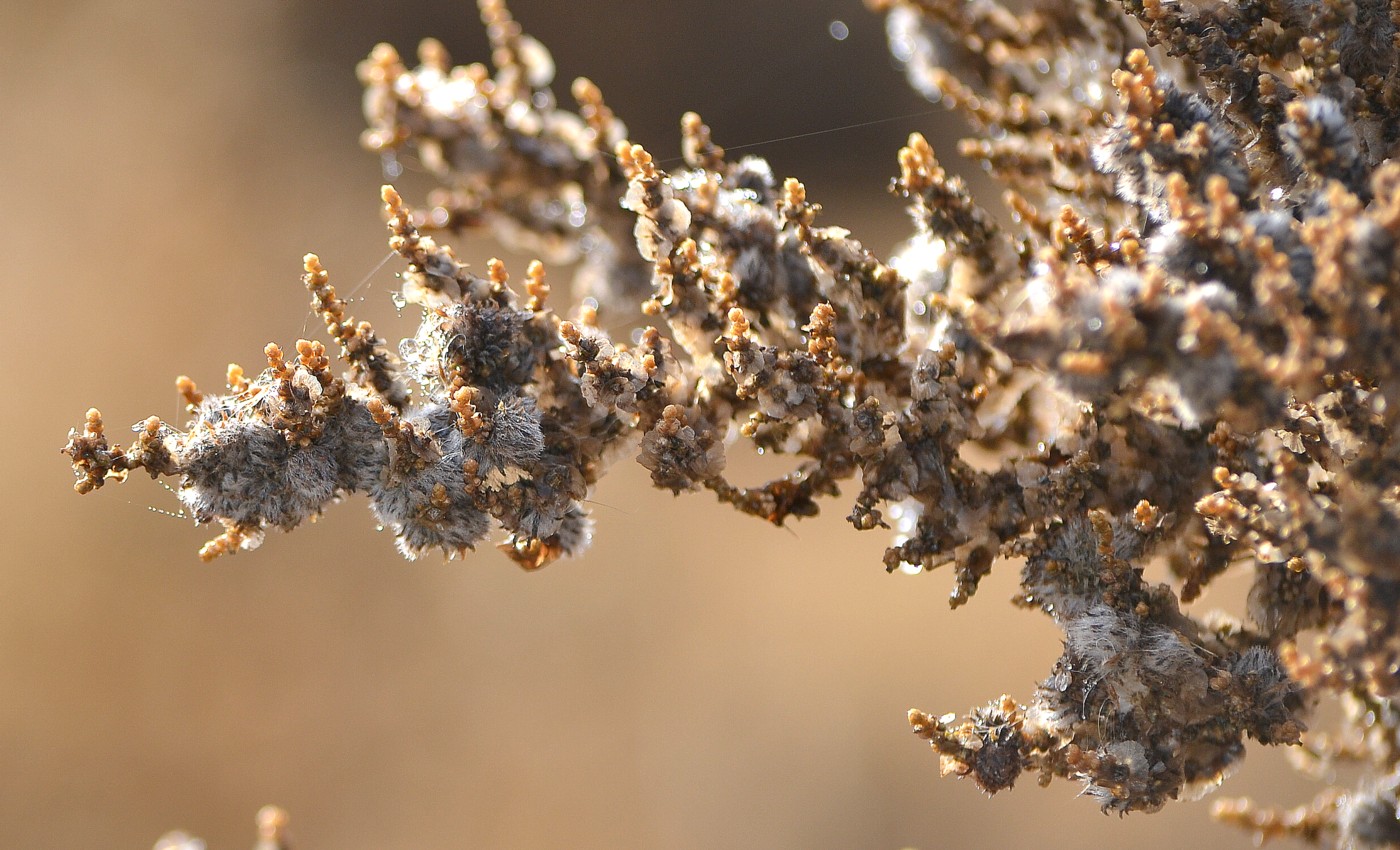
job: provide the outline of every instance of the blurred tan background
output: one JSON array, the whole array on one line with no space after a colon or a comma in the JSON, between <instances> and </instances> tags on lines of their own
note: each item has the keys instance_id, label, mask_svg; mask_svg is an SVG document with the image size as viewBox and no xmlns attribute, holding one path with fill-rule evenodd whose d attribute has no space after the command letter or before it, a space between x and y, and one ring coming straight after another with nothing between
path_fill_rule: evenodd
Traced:
<instances>
[{"instance_id":1,"label":"blurred tan background","mask_svg":"<svg viewBox=\"0 0 1400 850\"><path fill-rule=\"evenodd\" d=\"M597 541L588 555L527 576L489 547L466 562L403 562L357 497L289 537L273 533L260 551L202 566L194 552L212 532L149 510L177 508L174 497L143 477L80 499L58 448L88 406L99 406L122 443L126 425L153 413L179 421L173 377L184 372L213 389L231 359L256 368L263 343L319 333L297 280L302 252L318 251L343 294L384 259L377 159L358 150L359 100L352 67L380 39L410 54L419 37L437 35L461 62L487 55L470 3L101 0L30 5L11 1L0 8L0 238L4 303L0 593L0 848L145 848L176 826L204 837L212 850L250 845L254 811L271 801L289 809L298 848L891 848L1247 846L1247 837L1208 822L1206 803L1179 804L1158 815L1106 819L1068 783L984 799L970 783L938 779L938 761L907 730L905 710L962 711L1004 691L1027 697L1060 649L1049 620L1008 606L1018 570L1004 566L965 610L947 610L948 575L886 576L878 558L887 536L852 532L837 501L823 518L779 530L720 509L707 494L678 499L650 489L640 466L624 460L596 493ZM561 95L574 74L591 75L637 138L663 158L677 153L677 118L696 108L729 146L918 113L916 117L749 148L804 181L828 214L883 253L907 233L899 203L883 191L908 130L929 132L951 166L956 125L907 91L884 51L881 22L853 0L674 0L670 3L513 1L514 15L555 53ZM1256 752L1225 791L1299 803L1309 793L1275 753ZM355 309L395 338L413 323L393 314L392 263L372 275ZM481 237L459 243L459 255L481 264L500 249ZM752 483L782 464L734 462L735 478ZM426 184L407 174L405 194L418 199ZM845 41L829 34L834 19L850 28Z\"/></svg>"}]
</instances>

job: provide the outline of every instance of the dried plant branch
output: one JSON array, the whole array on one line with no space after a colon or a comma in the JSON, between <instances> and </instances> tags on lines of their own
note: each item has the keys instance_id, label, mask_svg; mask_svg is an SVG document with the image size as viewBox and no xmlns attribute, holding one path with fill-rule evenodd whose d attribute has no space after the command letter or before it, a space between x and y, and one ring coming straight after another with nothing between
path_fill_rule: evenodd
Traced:
<instances>
[{"instance_id":1,"label":"dried plant branch","mask_svg":"<svg viewBox=\"0 0 1400 850\"><path fill-rule=\"evenodd\" d=\"M368 148L388 158L411 150L443 184L422 213L384 186L390 248L406 263L401 298L421 308L421 326L393 352L369 325L350 318L316 255L307 255L303 279L349 372L337 377L322 344L298 340L295 359L269 344L266 369L250 380L230 366L227 394L177 382L193 419L182 429L147 418L126 450L110 443L96 409L66 446L84 494L135 469L179 479L178 494L197 522L223 525L202 558L255 547L267 528L293 529L344 493L362 491L405 555L465 553L500 526L506 552L528 570L584 549L592 532L584 501L611 461L630 451L665 491L699 491L775 524L816 514L827 499L853 492L849 521L860 531L899 525L883 560L887 570L953 569L952 605L965 603L1000 557L1021 562L1021 604L1042 610L1064 630L1063 654L1028 700L1002 697L963 716L910 712L910 723L952 772L995 794L1026 772L1078 781L1106 812L1147 811L1215 787L1245 753L1245 741L1294 746L1316 764L1351 758L1369 769L1359 789L1325 789L1312 805L1284 813L1228 802L1218 814L1264 838L1285 835L1347 847L1395 846L1400 759L1400 440L1400 97L1398 7L1378 0L1222 4L1040 0L1015 13L991 0L871 0L887 17L892 48L917 90L963 113L980 135L959 147L1005 183L1010 225L978 203L917 133L897 155L893 191L908 202L915 234L891 259L875 256L846 229L826 223L798 179L778 180L761 158L730 158L698 114L682 117L684 167L668 174L626 131L589 80L573 83L577 112L559 108L550 89L553 61L496 0L480 0L495 64L453 67L440 43L425 41L414 69L383 44L362 64ZM599 304L557 315L541 263L528 268L522 298L496 259L478 277L433 233L485 225L556 262L581 260L575 283ZM791 472L757 487L738 487L725 477L727 449L738 439L795 458ZM1238 570L1254 575L1247 607L1236 619L1196 617L1180 608L1218 576ZM1324 698L1341 702L1347 719L1332 736L1307 730L1311 709ZM597 310L636 314L651 322L619 340L599 327ZM1171 569L1169 584L1143 578L1154 560Z\"/></svg>"}]
</instances>

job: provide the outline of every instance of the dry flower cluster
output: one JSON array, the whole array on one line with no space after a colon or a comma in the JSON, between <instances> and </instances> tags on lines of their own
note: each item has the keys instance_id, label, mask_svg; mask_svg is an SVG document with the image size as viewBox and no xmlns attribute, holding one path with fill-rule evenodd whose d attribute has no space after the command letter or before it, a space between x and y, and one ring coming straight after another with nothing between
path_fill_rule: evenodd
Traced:
<instances>
[{"instance_id":1,"label":"dry flower cluster","mask_svg":"<svg viewBox=\"0 0 1400 850\"><path fill-rule=\"evenodd\" d=\"M573 82L574 110L556 104L550 54L520 29L500 0L480 0L494 65L453 66L441 43L425 41L414 68L383 44L361 66L369 149L388 158L411 151L443 186L419 212L383 187L391 247L404 261L402 300L422 308L422 326L396 348L347 312L316 255L307 255L303 279L348 372L336 375L324 344L299 340L293 358L272 344L256 377L230 366L227 392L206 393L179 379L192 419L181 428L151 417L125 450L109 442L96 409L67 445L83 493L137 469L179 479L177 493L196 521L222 524L202 558L256 547L269 527L292 529L347 493L362 490L406 557L467 552L500 525L506 552L529 570L585 548L592 530L583 501L611 461L632 451L662 490L711 492L722 502L778 525L847 490L857 530L897 528L884 567L951 570L954 606L967 601L1000 557L1022 562L1021 603L1044 611L1064 630L1064 653L1029 699L1000 698L963 716L909 713L914 730L941 756L943 768L995 794L1025 774L1078 781L1106 812L1149 811L1214 788L1245 754L1245 739L1292 746L1301 768L1321 774L1344 760L1367 768L1362 784L1289 812L1227 802L1216 813L1265 837L1292 835L1345 847L1400 846L1400 442L1400 161L1400 3L1383 0L1039 0L1016 12L991 0L870 0L886 17L893 52L920 93L961 113L978 133L959 148L1005 184L1007 215L981 207L917 133L900 152L893 190L908 202L915 235L886 262L841 228L822 223L801 182L777 179L763 159L728 157L696 114L682 118L684 166L668 174L628 134L588 79ZM481 226L553 262L579 261L572 288L584 305L560 316L539 262L526 269L522 295L495 259L477 276L431 234ZM725 479L726 449L738 440L798 458L790 474L755 488ZM1240 617L1187 615L1180 607L1226 570L1254 576ZM1341 705L1343 724L1329 735L1307 730L1308 716L1324 697ZM597 315L636 316L646 325L622 340L603 332ZM1154 563L1171 574L1166 584L1143 578Z\"/></svg>"}]
</instances>

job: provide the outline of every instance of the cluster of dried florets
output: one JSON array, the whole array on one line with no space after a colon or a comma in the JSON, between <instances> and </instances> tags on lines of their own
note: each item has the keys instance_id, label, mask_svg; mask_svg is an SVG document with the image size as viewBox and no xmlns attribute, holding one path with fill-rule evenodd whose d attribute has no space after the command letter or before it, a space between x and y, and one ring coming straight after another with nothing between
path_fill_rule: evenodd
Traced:
<instances>
[{"instance_id":1,"label":"cluster of dried florets","mask_svg":"<svg viewBox=\"0 0 1400 850\"><path fill-rule=\"evenodd\" d=\"M292 529L345 493L365 492L379 521L392 530L404 555L411 558L436 549L455 557L486 538L494 520L509 533L503 548L530 569L586 546L591 527L580 502L600 472L602 459L627 430L586 401L586 382L568 366L559 319L543 305L548 288L538 262L528 269L529 303L520 307L499 261L488 264L488 278L474 277L430 237L420 235L396 192L384 187L392 247L410 263L404 278L404 298L424 307L421 328L392 356L369 325L349 318L316 254L305 257L303 280L350 368L345 378L332 375L323 344L300 340L297 360L289 364L276 344L266 346L268 368L250 382L239 366L230 366L227 395L205 395L185 376L177 381L193 419L182 432L153 417L140 426L137 442L124 451L107 443L99 412L89 410L86 428L66 448L81 476L77 488L84 493L134 469L180 478L179 497L197 522L219 521L226 530L200 550L203 559L259 545L267 527ZM419 394L410 393L400 372L411 376Z\"/></svg>"},{"instance_id":2,"label":"cluster of dried florets","mask_svg":"<svg viewBox=\"0 0 1400 850\"><path fill-rule=\"evenodd\" d=\"M314 254L303 278L350 371L337 378L320 344L300 341L294 363L269 345L267 369L251 382L232 366L228 394L207 397L181 378L193 421L182 431L150 418L126 451L108 444L96 410L68 445L84 493L135 468L180 478L179 494L197 521L224 524L205 557L255 545L267 527L293 528L345 492L363 491L406 555L469 550L500 524L509 554L531 569L587 545L585 498L608 461L630 446L663 490L710 490L723 502L777 524L814 513L849 480L855 495L849 521L862 531L899 524L886 569L952 568L954 606L968 600L999 557L1022 560L1022 603L1049 614L1064 631L1064 654L1026 703L1003 697L963 717L910 712L914 730L941 754L944 768L996 793L1028 771L1078 780L1107 811L1144 811L1215 786L1244 754L1244 740L1295 745L1317 766L1355 758L1373 769L1361 790L1324 793L1310 809L1284 814L1231 803L1221 813L1256 830L1366 847L1394 844L1400 763L1400 519L1400 163L1400 74L1396 73L1399 8L1383 2L1122 3L1043 1L1014 14L991 0L883 0L893 50L918 90L959 110L982 136L960 148L1006 184L1010 224L980 207L917 133L899 153L894 191L908 200L916 234L887 264L840 228L820 225L803 186L756 158L728 159L698 115L682 119L684 167L668 175L625 131L588 80L573 84L577 113L558 107L549 89L553 62L495 0L480 0L497 67L452 67L440 43L425 42L414 70L383 45L362 66L370 150L415 153L445 185L418 216L385 186L391 248L406 261L402 298L423 310L420 329L393 353L366 323L350 320ZM542 266L530 266L522 300L496 260L478 278L426 232L482 224L554 258L582 258L574 288L594 297L565 321L549 309ZM726 448L736 440L800 458L790 474L758 487L739 488L724 478ZM1253 571L1248 607L1239 619L1190 617L1180 606L1229 569ZM1330 739L1306 731L1306 711L1326 694L1341 700L1349 722ZM598 326L598 308L631 315L638 305L651 324L619 341ZM1168 584L1143 578L1152 562L1170 569Z\"/></svg>"},{"instance_id":3,"label":"cluster of dried florets","mask_svg":"<svg viewBox=\"0 0 1400 850\"><path fill-rule=\"evenodd\" d=\"M1267 743L1297 743L1313 762L1359 759L1375 771L1363 790L1326 794L1305 810L1281 814L1230 803L1220 813L1267 836L1289 834L1360 848L1396 844L1397 726L1392 701L1400 687L1400 480L1396 474L1400 355L1395 343L1400 307L1400 146L1399 6L1387 2L1123 3L1044 2L1016 17L994 2L888 0L890 44L918 90L959 110L984 135L961 148L1005 183L1019 233L1003 236L918 145L911 145L911 160L931 176L915 196L920 233L895 264L916 288L951 300L990 349L1053 380L1026 393L1002 379L987 391L1021 393L1012 410L1027 409L1015 441L1038 446L1030 456L999 448L1033 528L1001 548L1024 556L1023 591L1065 629L1065 653L1026 707L1004 700L963 719L912 714L915 729L942 753L947 767L994 791L1011 784L1011 761L1042 776L1077 775L1108 809L1148 809L1217 780L1240 756L1242 735ZM1242 621L1188 618L1178 608L1223 570L1253 569L1254 582ZM1304 735L1303 710L1327 693L1341 698L1351 718L1341 736ZM1148 585L1141 570L1154 559L1166 563L1179 585ZM1083 404L1081 418L1050 419L1048 394Z\"/></svg>"}]
</instances>

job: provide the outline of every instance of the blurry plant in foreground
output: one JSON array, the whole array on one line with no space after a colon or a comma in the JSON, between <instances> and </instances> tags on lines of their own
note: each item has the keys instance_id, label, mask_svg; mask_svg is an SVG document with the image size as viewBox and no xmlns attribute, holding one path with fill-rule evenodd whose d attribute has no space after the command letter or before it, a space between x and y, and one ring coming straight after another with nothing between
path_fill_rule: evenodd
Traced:
<instances>
[{"instance_id":1,"label":"blurry plant in foreground","mask_svg":"<svg viewBox=\"0 0 1400 850\"><path fill-rule=\"evenodd\" d=\"M111 444L96 409L67 445L83 493L137 470L180 479L177 494L197 522L222 525L201 558L255 548L268 528L292 529L347 493L362 491L405 555L463 554L501 527L504 551L529 570L584 549L592 532L584 500L611 461L632 452L663 490L700 491L774 524L816 513L823 499L854 492L848 520L859 530L897 528L885 569L952 569L954 607L968 600L999 557L1021 561L1021 604L1045 611L1064 630L1064 653L1028 700L1001 697L963 716L909 712L913 727L952 772L995 794L1025 774L1074 779L1108 812L1146 811L1214 788L1245 754L1244 739L1293 746L1300 768L1322 776L1338 761L1362 762L1369 774L1356 790L1327 789L1312 805L1285 813L1225 802L1216 813L1265 837L1288 834L1350 848L1399 845L1400 707L1400 355L1400 102L1399 7L1378 1L1201 3L1040 1L1015 14L990 0L871 0L887 17L892 50L918 91L961 112L979 134L959 147L1006 184L1006 220L980 206L917 133L900 152L893 190L908 202L915 234L887 263L843 229L824 224L800 181L777 179L762 158L729 158L696 114L682 118L684 166L668 174L628 134L588 79L573 82L574 111L556 104L550 54L518 27L499 0L480 0L495 65L453 66L441 44L425 41L414 68L383 44L362 64L368 148L387 159L411 151L442 183L421 212L384 186L391 249L405 262L401 300L421 307L422 325L396 347L347 312L318 256L306 255L303 280L348 371L337 375L323 343L298 340L293 357L272 343L256 377L230 366L225 393L178 380L192 419L181 428L150 417L125 449ZM553 262L578 262L571 288L584 305L558 314L542 264L530 264L520 293L496 259L478 276L431 234L481 226ZM798 459L790 474L758 487L738 487L724 477L726 449L738 440ZM1247 608L1238 618L1189 616L1179 608L1227 569L1253 573ZM1330 735L1308 732L1307 716L1322 698L1340 701L1344 723ZM599 312L640 326L620 340L601 329ZM1143 579L1151 562L1170 570L1169 584Z\"/></svg>"},{"instance_id":2,"label":"blurry plant in foreground","mask_svg":"<svg viewBox=\"0 0 1400 850\"><path fill-rule=\"evenodd\" d=\"M290 846L287 832L288 814L277 806L265 806L257 813L256 820L258 839L252 850L289 850ZM173 831L161 837L154 846L154 850L208 850L205 841L181 831Z\"/></svg>"}]
</instances>

